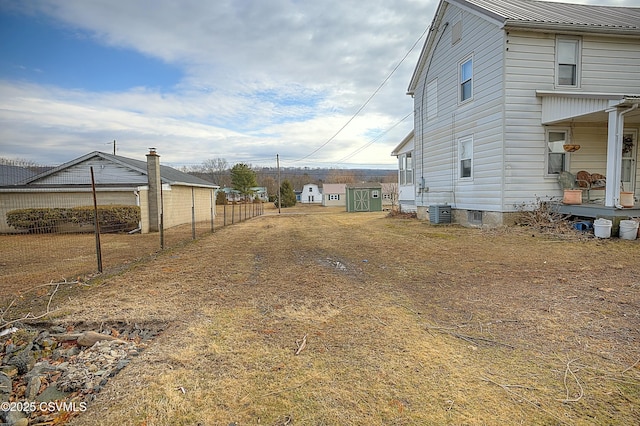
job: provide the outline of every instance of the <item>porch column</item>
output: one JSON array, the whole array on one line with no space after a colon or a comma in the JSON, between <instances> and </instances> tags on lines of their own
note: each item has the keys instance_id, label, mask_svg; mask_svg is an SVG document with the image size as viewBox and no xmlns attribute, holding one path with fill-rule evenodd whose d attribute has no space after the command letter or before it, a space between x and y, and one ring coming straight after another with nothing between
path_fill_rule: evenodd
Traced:
<instances>
[{"instance_id":1,"label":"porch column","mask_svg":"<svg viewBox=\"0 0 640 426\"><path fill-rule=\"evenodd\" d=\"M619 204L622 160L622 137L621 132L624 125L624 119L618 108L613 108L608 111L609 115L608 122L607 161L606 172L605 203L605 207L615 207L616 204Z\"/></svg>"}]
</instances>

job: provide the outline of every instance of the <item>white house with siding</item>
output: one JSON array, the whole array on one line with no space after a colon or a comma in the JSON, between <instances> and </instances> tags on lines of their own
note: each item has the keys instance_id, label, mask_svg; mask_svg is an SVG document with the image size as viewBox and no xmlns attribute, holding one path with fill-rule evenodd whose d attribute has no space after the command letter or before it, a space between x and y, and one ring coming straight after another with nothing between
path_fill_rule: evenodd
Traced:
<instances>
[{"instance_id":1,"label":"white house with siding","mask_svg":"<svg viewBox=\"0 0 640 426\"><path fill-rule=\"evenodd\" d=\"M429 206L449 204L455 221L467 225L498 225L509 222L511 215L524 205L534 205L538 197L561 199L562 191L557 179L561 171L598 173L606 176L606 187L599 195L599 207L613 214L619 210L621 191L633 193L638 198L640 186L637 158L640 119L640 8L584 5L524 0L441 0L407 91L414 99L414 148L412 158L416 184L415 200L419 217L426 217ZM576 152L565 151L564 145L581 145Z\"/></svg>"},{"instance_id":2,"label":"white house with siding","mask_svg":"<svg viewBox=\"0 0 640 426\"><path fill-rule=\"evenodd\" d=\"M305 184L300 195L300 202L304 204L322 204L322 193L319 188L317 184Z\"/></svg>"},{"instance_id":3,"label":"white house with siding","mask_svg":"<svg viewBox=\"0 0 640 426\"><path fill-rule=\"evenodd\" d=\"M416 205L415 200L416 190L413 166L414 138L414 131L412 130L400 143L393 151L391 155L396 156L398 160L398 182L397 186L398 196L397 200L400 211L416 213Z\"/></svg>"}]
</instances>

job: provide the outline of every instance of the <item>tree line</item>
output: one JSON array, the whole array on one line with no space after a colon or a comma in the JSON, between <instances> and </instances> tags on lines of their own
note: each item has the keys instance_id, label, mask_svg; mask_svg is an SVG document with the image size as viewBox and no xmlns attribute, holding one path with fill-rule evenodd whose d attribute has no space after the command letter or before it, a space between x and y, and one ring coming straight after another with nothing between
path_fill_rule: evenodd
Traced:
<instances>
[{"instance_id":1,"label":"tree line","mask_svg":"<svg viewBox=\"0 0 640 426\"><path fill-rule=\"evenodd\" d=\"M303 167L299 168L281 168L279 172L281 185L286 180L293 190L301 190L305 184L314 184L321 186L325 183L334 183L351 184L363 182L371 182L390 183L397 182L397 171L393 170L363 169L347 169L313 168ZM224 159L220 158L206 159L199 165L181 167L181 171L191 174L218 185L222 188L229 187L239 190L233 183L233 169L240 166L236 171L242 170L241 175L250 171L255 175L255 186L265 187L270 195L278 193L278 169L274 167L254 167L249 164L241 163L232 166Z\"/></svg>"}]
</instances>

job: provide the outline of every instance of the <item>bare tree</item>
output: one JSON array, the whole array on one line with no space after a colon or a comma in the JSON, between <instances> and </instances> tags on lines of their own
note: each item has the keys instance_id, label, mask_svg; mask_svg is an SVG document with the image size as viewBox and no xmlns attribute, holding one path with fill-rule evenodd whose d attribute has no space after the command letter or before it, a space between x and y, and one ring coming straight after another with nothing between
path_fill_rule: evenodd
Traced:
<instances>
[{"instance_id":1,"label":"bare tree","mask_svg":"<svg viewBox=\"0 0 640 426\"><path fill-rule=\"evenodd\" d=\"M202 171L208 174L212 179L214 183L222 187L226 187L231 185L230 169L227 160L222 158L211 158L203 161L202 166Z\"/></svg>"}]
</instances>

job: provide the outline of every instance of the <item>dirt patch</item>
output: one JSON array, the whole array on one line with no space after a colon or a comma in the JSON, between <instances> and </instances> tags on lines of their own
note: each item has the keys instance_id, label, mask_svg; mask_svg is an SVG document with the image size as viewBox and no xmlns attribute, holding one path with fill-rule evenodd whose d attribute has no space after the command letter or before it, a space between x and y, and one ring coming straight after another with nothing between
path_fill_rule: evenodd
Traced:
<instances>
[{"instance_id":1,"label":"dirt patch","mask_svg":"<svg viewBox=\"0 0 640 426\"><path fill-rule=\"evenodd\" d=\"M297 208L280 215L270 214L227 228L185 247L164 253L130 271L80 287L59 302L59 321L167 323L167 329L105 386L73 424L290 424L636 424L640 423L640 245L637 241L558 238L521 228L486 231L447 225L434 226L414 219L388 217L383 213L345 213L337 209Z\"/></svg>"}]
</instances>

